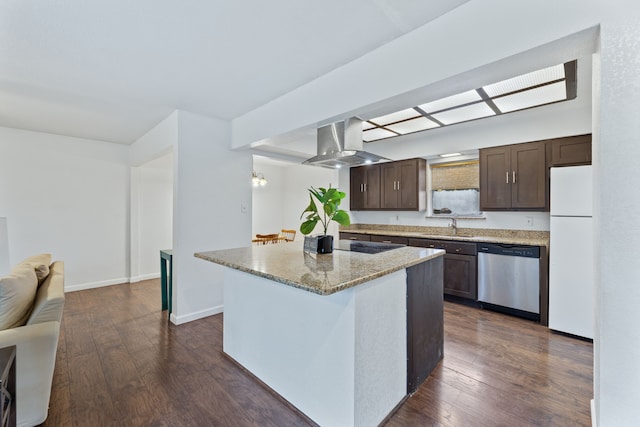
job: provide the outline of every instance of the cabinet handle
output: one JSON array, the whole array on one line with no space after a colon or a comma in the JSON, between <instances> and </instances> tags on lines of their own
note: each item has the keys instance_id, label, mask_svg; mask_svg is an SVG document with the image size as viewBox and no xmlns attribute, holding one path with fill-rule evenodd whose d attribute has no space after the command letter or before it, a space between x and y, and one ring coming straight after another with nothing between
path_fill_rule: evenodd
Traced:
<instances>
[{"instance_id":1,"label":"cabinet handle","mask_svg":"<svg viewBox=\"0 0 640 427\"><path fill-rule=\"evenodd\" d=\"M456 248L455 251L456 252L460 252L460 248Z\"/></svg>"},{"instance_id":2,"label":"cabinet handle","mask_svg":"<svg viewBox=\"0 0 640 427\"><path fill-rule=\"evenodd\" d=\"M506 181L507 185L509 182L509 178L508 180L509 176L508 171L506 171Z\"/></svg>"},{"instance_id":3,"label":"cabinet handle","mask_svg":"<svg viewBox=\"0 0 640 427\"><path fill-rule=\"evenodd\" d=\"M396 190L396 182L394 179L393 184L393 190Z\"/></svg>"},{"instance_id":4,"label":"cabinet handle","mask_svg":"<svg viewBox=\"0 0 640 427\"><path fill-rule=\"evenodd\" d=\"M517 172L513 171L513 178L512 180L514 185L516 182L516 173Z\"/></svg>"},{"instance_id":5,"label":"cabinet handle","mask_svg":"<svg viewBox=\"0 0 640 427\"><path fill-rule=\"evenodd\" d=\"M357 238L355 237L351 237L348 239L353 240L357 240Z\"/></svg>"},{"instance_id":6,"label":"cabinet handle","mask_svg":"<svg viewBox=\"0 0 640 427\"><path fill-rule=\"evenodd\" d=\"M397 186L397 190L400 190L400 181L397 181L398 185Z\"/></svg>"},{"instance_id":7,"label":"cabinet handle","mask_svg":"<svg viewBox=\"0 0 640 427\"><path fill-rule=\"evenodd\" d=\"M365 190L363 188L364 184L361 184L360 187L360 191L362 192Z\"/></svg>"},{"instance_id":8,"label":"cabinet handle","mask_svg":"<svg viewBox=\"0 0 640 427\"><path fill-rule=\"evenodd\" d=\"M389 240L383 240L382 243L393 243Z\"/></svg>"},{"instance_id":9,"label":"cabinet handle","mask_svg":"<svg viewBox=\"0 0 640 427\"><path fill-rule=\"evenodd\" d=\"M367 192L367 184L365 183L363 184L364 188L364 192Z\"/></svg>"}]
</instances>

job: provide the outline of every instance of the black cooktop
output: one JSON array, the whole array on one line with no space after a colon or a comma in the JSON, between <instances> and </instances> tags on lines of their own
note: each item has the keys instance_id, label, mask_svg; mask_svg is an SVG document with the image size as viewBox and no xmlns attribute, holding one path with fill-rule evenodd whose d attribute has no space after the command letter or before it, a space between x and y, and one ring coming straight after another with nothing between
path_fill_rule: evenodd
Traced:
<instances>
[{"instance_id":1,"label":"black cooktop","mask_svg":"<svg viewBox=\"0 0 640 427\"><path fill-rule=\"evenodd\" d=\"M339 240L334 246L334 250L339 250L357 252L371 254L375 254L403 247L405 245L399 244L387 243L371 242L361 241L343 240Z\"/></svg>"}]
</instances>

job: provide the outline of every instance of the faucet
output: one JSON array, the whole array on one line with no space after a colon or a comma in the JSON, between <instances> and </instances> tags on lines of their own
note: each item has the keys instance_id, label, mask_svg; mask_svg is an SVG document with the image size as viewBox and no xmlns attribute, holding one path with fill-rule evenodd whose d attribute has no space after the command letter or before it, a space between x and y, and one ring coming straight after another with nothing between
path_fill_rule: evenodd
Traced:
<instances>
[{"instance_id":1,"label":"faucet","mask_svg":"<svg viewBox=\"0 0 640 427\"><path fill-rule=\"evenodd\" d=\"M451 219L451 223L449 226L452 230L452 234L454 237L457 233L457 218L454 216L452 216Z\"/></svg>"}]
</instances>

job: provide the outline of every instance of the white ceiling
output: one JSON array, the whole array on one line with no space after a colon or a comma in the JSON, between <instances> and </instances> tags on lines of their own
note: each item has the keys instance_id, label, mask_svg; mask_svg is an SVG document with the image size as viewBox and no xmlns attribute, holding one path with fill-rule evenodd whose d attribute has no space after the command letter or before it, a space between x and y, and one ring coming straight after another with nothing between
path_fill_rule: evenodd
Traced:
<instances>
[{"instance_id":1,"label":"white ceiling","mask_svg":"<svg viewBox=\"0 0 640 427\"><path fill-rule=\"evenodd\" d=\"M349 0L303 1L299 0L245 1L108 0L100 1L72 0L3 0L0 4L0 126L130 144L176 109L180 109L230 120L298 87L434 19L469 0Z\"/></svg>"}]
</instances>

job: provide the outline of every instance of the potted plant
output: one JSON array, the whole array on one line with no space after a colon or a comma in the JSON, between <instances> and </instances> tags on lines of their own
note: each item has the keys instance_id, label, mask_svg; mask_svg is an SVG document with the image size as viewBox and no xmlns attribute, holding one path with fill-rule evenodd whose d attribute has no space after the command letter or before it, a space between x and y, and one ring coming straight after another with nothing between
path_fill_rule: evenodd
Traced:
<instances>
[{"instance_id":1,"label":"potted plant","mask_svg":"<svg viewBox=\"0 0 640 427\"><path fill-rule=\"evenodd\" d=\"M306 209L301 214L301 219L307 214L304 221L300 227L300 232L306 236L312 232L319 221L323 227L323 234L310 238L305 236L305 248L320 253L331 253L333 250L333 236L327 234L329 222L333 220L342 225L350 225L350 217L346 211L339 209L340 202L347 195L336 188L331 188L331 184L328 189L320 188L316 189L312 187L308 190L310 194L310 202ZM319 210L314 198L321 204L321 210Z\"/></svg>"}]
</instances>

